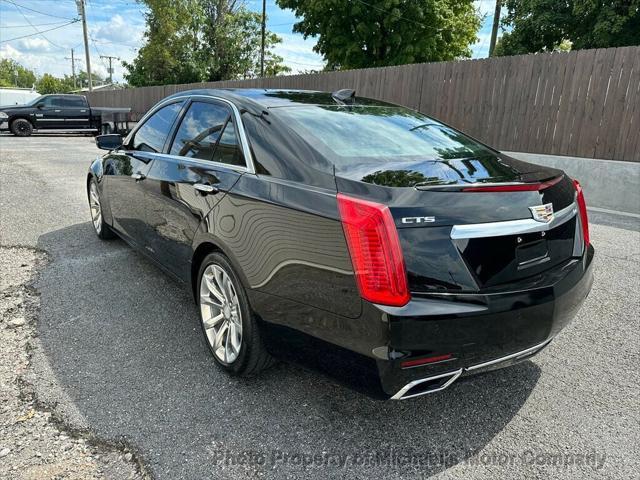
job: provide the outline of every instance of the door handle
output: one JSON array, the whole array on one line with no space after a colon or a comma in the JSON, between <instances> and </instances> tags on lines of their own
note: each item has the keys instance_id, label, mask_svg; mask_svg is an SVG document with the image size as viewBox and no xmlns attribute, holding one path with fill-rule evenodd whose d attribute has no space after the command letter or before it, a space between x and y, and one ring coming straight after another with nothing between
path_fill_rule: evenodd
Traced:
<instances>
[{"instance_id":1,"label":"door handle","mask_svg":"<svg viewBox=\"0 0 640 480\"><path fill-rule=\"evenodd\" d=\"M198 184L194 184L194 189L199 192L203 195L214 194L219 192L218 188L212 185L208 184L204 184L196 183Z\"/></svg>"},{"instance_id":2,"label":"door handle","mask_svg":"<svg viewBox=\"0 0 640 480\"><path fill-rule=\"evenodd\" d=\"M131 179L132 178L137 182L144 180L146 177L145 175L138 172L131 175Z\"/></svg>"},{"instance_id":3,"label":"door handle","mask_svg":"<svg viewBox=\"0 0 640 480\"><path fill-rule=\"evenodd\" d=\"M62 111L58 109L57 109L53 111L56 113L58 113Z\"/></svg>"}]
</instances>

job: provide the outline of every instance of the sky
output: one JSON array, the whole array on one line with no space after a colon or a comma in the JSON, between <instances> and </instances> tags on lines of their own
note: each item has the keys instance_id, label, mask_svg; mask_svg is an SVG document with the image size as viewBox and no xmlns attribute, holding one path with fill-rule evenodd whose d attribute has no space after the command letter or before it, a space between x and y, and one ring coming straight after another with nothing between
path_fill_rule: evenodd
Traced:
<instances>
[{"instance_id":1,"label":"sky","mask_svg":"<svg viewBox=\"0 0 640 480\"><path fill-rule=\"evenodd\" d=\"M71 73L71 49L73 49L76 62L76 69L86 70L81 21L65 25L78 17L75 0L0 0L0 58L10 58L33 70L39 75L50 73L57 76ZM135 56L137 48L142 44L145 26L142 6L133 0L87 0L87 16L92 70L103 77L107 76L108 60L99 58L108 54L130 62ZM322 68L323 64L322 57L311 50L315 44L314 38L304 39L302 35L291 32L296 19L292 11L279 8L274 0L267 0L268 29L278 34L284 41L275 48L276 53L284 58L284 63L291 67L293 73ZM479 40L472 48L474 58L487 57L495 0L476 0L475 4L485 18L483 25L478 34ZM123 81L124 70L119 61L114 61L114 81ZM250 10L261 11L262 0L244 0Z\"/></svg>"}]
</instances>

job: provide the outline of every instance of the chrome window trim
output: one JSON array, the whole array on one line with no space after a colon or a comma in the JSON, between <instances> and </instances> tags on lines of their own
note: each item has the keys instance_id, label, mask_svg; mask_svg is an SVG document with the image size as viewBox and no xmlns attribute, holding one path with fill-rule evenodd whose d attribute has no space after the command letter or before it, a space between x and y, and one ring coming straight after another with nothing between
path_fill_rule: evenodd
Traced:
<instances>
[{"instance_id":1,"label":"chrome window trim","mask_svg":"<svg viewBox=\"0 0 640 480\"><path fill-rule=\"evenodd\" d=\"M210 168L223 168L236 171L243 173L250 172L246 167L209 160L183 156L173 155L167 153L153 152L143 152L151 157L160 157L183 162L194 164Z\"/></svg>"},{"instance_id":2,"label":"chrome window trim","mask_svg":"<svg viewBox=\"0 0 640 480\"><path fill-rule=\"evenodd\" d=\"M450 238L455 240L462 239L482 238L522 234L547 231L563 224L572 219L577 213L578 207L574 201L572 204L555 213L553 220L547 223L537 221L532 218L497 222L493 222L474 224L454 225L451 231Z\"/></svg>"},{"instance_id":3,"label":"chrome window trim","mask_svg":"<svg viewBox=\"0 0 640 480\"><path fill-rule=\"evenodd\" d=\"M247 166L244 167L218 162L173 155L161 152L146 152L158 155L165 155L171 158L192 161L205 165L222 166L241 171L255 174L255 167L249 146L248 138L245 131L240 112L236 105L228 100L217 96L196 94L198 95L182 95L168 98L157 104L143 116L132 131L127 136L122 144L128 145L130 141L136 133L151 115L168 104L180 101L187 101L191 99L216 100L221 102L229 106L233 113L239 136L241 150Z\"/></svg>"}]
</instances>

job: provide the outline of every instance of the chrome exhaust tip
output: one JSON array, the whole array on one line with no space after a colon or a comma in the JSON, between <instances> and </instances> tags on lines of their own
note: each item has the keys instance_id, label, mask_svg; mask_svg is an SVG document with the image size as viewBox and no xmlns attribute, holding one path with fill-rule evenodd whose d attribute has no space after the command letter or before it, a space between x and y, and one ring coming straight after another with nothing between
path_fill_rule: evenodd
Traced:
<instances>
[{"instance_id":1,"label":"chrome exhaust tip","mask_svg":"<svg viewBox=\"0 0 640 480\"><path fill-rule=\"evenodd\" d=\"M394 395L390 398L393 400L403 400L441 391L449 387L463 372L462 368L456 371L416 380L415 380L407 384Z\"/></svg>"}]
</instances>

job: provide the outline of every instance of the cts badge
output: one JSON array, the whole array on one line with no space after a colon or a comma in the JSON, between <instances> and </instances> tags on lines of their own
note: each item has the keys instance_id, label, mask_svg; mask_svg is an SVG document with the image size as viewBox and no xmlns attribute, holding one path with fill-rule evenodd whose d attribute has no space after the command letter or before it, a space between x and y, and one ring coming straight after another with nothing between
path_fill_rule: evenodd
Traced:
<instances>
[{"instance_id":1,"label":"cts badge","mask_svg":"<svg viewBox=\"0 0 640 480\"><path fill-rule=\"evenodd\" d=\"M553 206L551 202L547 204L530 207L529 208L532 214L534 220L544 223L548 223L552 221L554 217Z\"/></svg>"},{"instance_id":2,"label":"cts badge","mask_svg":"<svg viewBox=\"0 0 640 480\"><path fill-rule=\"evenodd\" d=\"M424 216L420 217L405 217L401 218L401 223L406 224L412 224L431 223L435 222L435 217L433 216Z\"/></svg>"}]
</instances>

